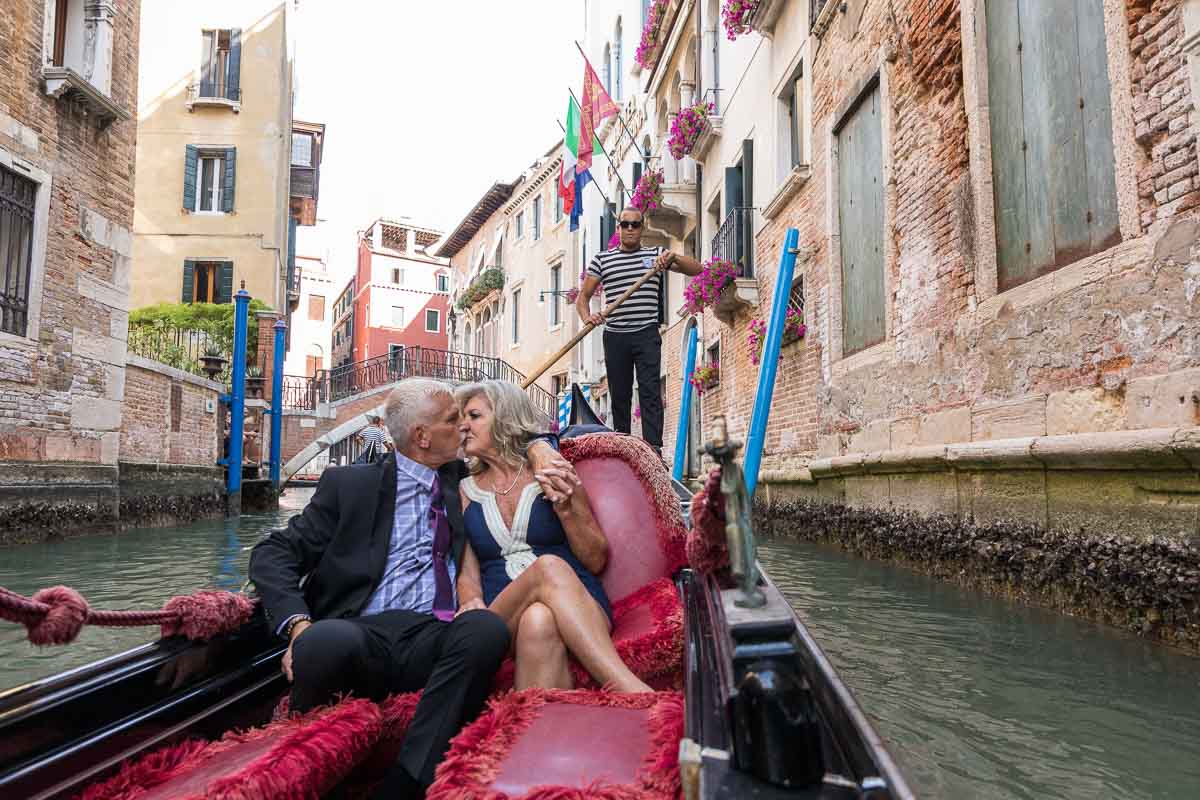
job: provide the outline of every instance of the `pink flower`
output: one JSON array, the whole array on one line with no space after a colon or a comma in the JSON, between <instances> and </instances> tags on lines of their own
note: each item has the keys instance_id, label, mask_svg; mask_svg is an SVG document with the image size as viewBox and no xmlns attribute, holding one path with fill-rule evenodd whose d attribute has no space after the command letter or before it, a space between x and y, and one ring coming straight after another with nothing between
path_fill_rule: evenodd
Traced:
<instances>
[{"instance_id":1,"label":"pink flower","mask_svg":"<svg viewBox=\"0 0 1200 800\"><path fill-rule=\"evenodd\" d=\"M715 305L723 289L737 277L737 267L730 261L714 258L705 263L701 272L690 280L684 290L685 309L692 314L699 314L707 307Z\"/></svg>"},{"instance_id":2,"label":"pink flower","mask_svg":"<svg viewBox=\"0 0 1200 800\"><path fill-rule=\"evenodd\" d=\"M645 24L643 28L639 44L635 53L635 61L644 68L649 68L653 57L660 42L659 37L662 18L666 10L669 0L654 0L647 12Z\"/></svg>"},{"instance_id":3,"label":"pink flower","mask_svg":"<svg viewBox=\"0 0 1200 800\"><path fill-rule=\"evenodd\" d=\"M699 138L709 128L708 115L715 112L715 105L702 102L683 109L678 113L672 123L667 146L670 153L677 160L692 152Z\"/></svg>"},{"instance_id":4,"label":"pink flower","mask_svg":"<svg viewBox=\"0 0 1200 800\"><path fill-rule=\"evenodd\" d=\"M751 362L756 365L760 363L766 338L766 321L754 317L749 324L746 342L750 353ZM783 336L795 339L803 338L806 332L806 327L801 320L801 313L798 309L789 307L785 315Z\"/></svg>"},{"instance_id":5,"label":"pink flower","mask_svg":"<svg viewBox=\"0 0 1200 800\"><path fill-rule=\"evenodd\" d=\"M607 247L609 249L617 249L620 245L620 238L619 229L614 231L608 242Z\"/></svg>"},{"instance_id":6,"label":"pink flower","mask_svg":"<svg viewBox=\"0 0 1200 800\"><path fill-rule=\"evenodd\" d=\"M655 170L651 169L643 173L638 182L631 199L631 205L642 211L644 215L660 207L663 199L662 184L665 176L662 169Z\"/></svg>"},{"instance_id":7,"label":"pink flower","mask_svg":"<svg viewBox=\"0 0 1200 800\"><path fill-rule=\"evenodd\" d=\"M760 0L726 0L721 12L728 39L732 41L750 31L750 18L760 5Z\"/></svg>"}]
</instances>

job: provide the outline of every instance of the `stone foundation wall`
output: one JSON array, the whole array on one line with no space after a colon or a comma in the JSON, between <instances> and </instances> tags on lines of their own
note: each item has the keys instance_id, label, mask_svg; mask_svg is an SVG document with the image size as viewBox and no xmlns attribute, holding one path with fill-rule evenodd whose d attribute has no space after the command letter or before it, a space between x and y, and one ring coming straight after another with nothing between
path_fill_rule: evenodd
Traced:
<instances>
[{"instance_id":1,"label":"stone foundation wall","mask_svg":"<svg viewBox=\"0 0 1200 800\"><path fill-rule=\"evenodd\" d=\"M851 508L843 504L807 499L787 499L782 492L768 506L755 508L756 531L763 536L784 536L834 544L857 555L896 562L955 583L1082 616L1200 653L1200 541L1182 542L1161 537L1146 538L1046 531L1042 526L1014 521L982 524L951 515L926 515L895 509Z\"/></svg>"},{"instance_id":2,"label":"stone foundation wall","mask_svg":"<svg viewBox=\"0 0 1200 800\"><path fill-rule=\"evenodd\" d=\"M196 520L222 516L226 508L225 477L223 468L215 466L201 466L121 462L119 466L119 528L185 524Z\"/></svg>"}]
</instances>

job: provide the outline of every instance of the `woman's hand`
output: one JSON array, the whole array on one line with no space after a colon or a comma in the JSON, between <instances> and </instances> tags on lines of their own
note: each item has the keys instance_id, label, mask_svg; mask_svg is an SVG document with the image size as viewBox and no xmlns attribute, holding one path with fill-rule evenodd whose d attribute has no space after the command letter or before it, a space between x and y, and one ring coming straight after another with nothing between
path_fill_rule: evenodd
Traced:
<instances>
[{"instance_id":1,"label":"woman's hand","mask_svg":"<svg viewBox=\"0 0 1200 800\"><path fill-rule=\"evenodd\" d=\"M569 499L581 482L571 463L564 458L544 441L539 441L530 446L528 454L531 472L548 500L557 505Z\"/></svg>"},{"instance_id":2,"label":"woman's hand","mask_svg":"<svg viewBox=\"0 0 1200 800\"><path fill-rule=\"evenodd\" d=\"M460 604L454 615L456 617L467 611L477 609L486 609L487 607L480 598L473 598Z\"/></svg>"}]
</instances>

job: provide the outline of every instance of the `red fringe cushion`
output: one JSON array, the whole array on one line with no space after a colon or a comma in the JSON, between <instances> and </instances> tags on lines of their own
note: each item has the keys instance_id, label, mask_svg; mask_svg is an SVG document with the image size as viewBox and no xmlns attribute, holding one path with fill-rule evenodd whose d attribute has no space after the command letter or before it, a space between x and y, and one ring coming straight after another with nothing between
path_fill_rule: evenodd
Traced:
<instances>
[{"instance_id":1,"label":"red fringe cushion","mask_svg":"<svg viewBox=\"0 0 1200 800\"><path fill-rule=\"evenodd\" d=\"M287 800L316 800L337 785L379 740L385 724L378 706L366 700L347 700L337 705L240 733L229 733L217 742L188 741L165 748L124 766L114 777L85 789L78 800L148 800L152 798L223 798ZM230 774L220 774L222 756L238 765ZM245 761L246 748L264 744L262 752Z\"/></svg>"},{"instance_id":2,"label":"red fringe cushion","mask_svg":"<svg viewBox=\"0 0 1200 800\"><path fill-rule=\"evenodd\" d=\"M638 478L651 502L659 544L670 564L671 573L686 565L684 548L687 534L680 511L679 500L671 486L669 476L660 458L643 440L634 437L608 434L589 434L580 437L563 440L560 445L560 451L565 458L573 463L594 458L616 458L628 464Z\"/></svg>"},{"instance_id":3,"label":"red fringe cushion","mask_svg":"<svg viewBox=\"0 0 1200 800\"><path fill-rule=\"evenodd\" d=\"M555 703L640 709L650 709L650 746L639 767L635 785L595 783L587 786L538 786L521 796L520 800L571 800L587 798L605 800L674 800L681 792L677 750L683 734L684 707L681 693L625 694L597 691L568 691L531 689L502 696L491 701L485 712L454 739L446 756L437 769L436 777L426 796L427 800L519 800L488 788L500 773L504 760L524 732L528 730L547 703Z\"/></svg>"},{"instance_id":4,"label":"red fringe cushion","mask_svg":"<svg viewBox=\"0 0 1200 800\"><path fill-rule=\"evenodd\" d=\"M633 673L642 680L659 689L676 688L682 685L684 632L682 602L671 578L661 578L645 586L613 605L614 626L613 630L614 642L618 654ZM648 607L654 624L653 629L633 636L622 636L622 621L642 606ZM515 660L509 657L501 666L494 684L494 691L507 691L513 687L515 676ZM597 684L575 659L571 657L570 666L577 688L599 688Z\"/></svg>"},{"instance_id":5,"label":"red fringe cushion","mask_svg":"<svg viewBox=\"0 0 1200 800\"><path fill-rule=\"evenodd\" d=\"M686 549L687 558L692 568L701 573L716 573L729 567L729 557L725 529L724 499L720 491L721 470L717 468L712 471L704 487L694 496L690 507L692 523L691 529L687 536Z\"/></svg>"}]
</instances>

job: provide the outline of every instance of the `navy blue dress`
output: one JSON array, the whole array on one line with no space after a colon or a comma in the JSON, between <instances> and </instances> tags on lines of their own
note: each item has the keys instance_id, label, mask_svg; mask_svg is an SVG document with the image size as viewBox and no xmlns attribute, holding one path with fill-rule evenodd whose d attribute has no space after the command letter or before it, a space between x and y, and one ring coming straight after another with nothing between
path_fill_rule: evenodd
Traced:
<instances>
[{"instance_id":1,"label":"navy blue dress","mask_svg":"<svg viewBox=\"0 0 1200 800\"><path fill-rule=\"evenodd\" d=\"M497 595L541 555L556 555L572 567L582 583L612 622L611 605L599 579L582 564L572 551L561 523L551 504L545 499L536 483L529 484L523 490L510 528L506 527L493 494L480 489L472 478L466 478L461 484L468 501L464 509L464 525L471 546L479 562L484 602L490 605Z\"/></svg>"}]
</instances>

